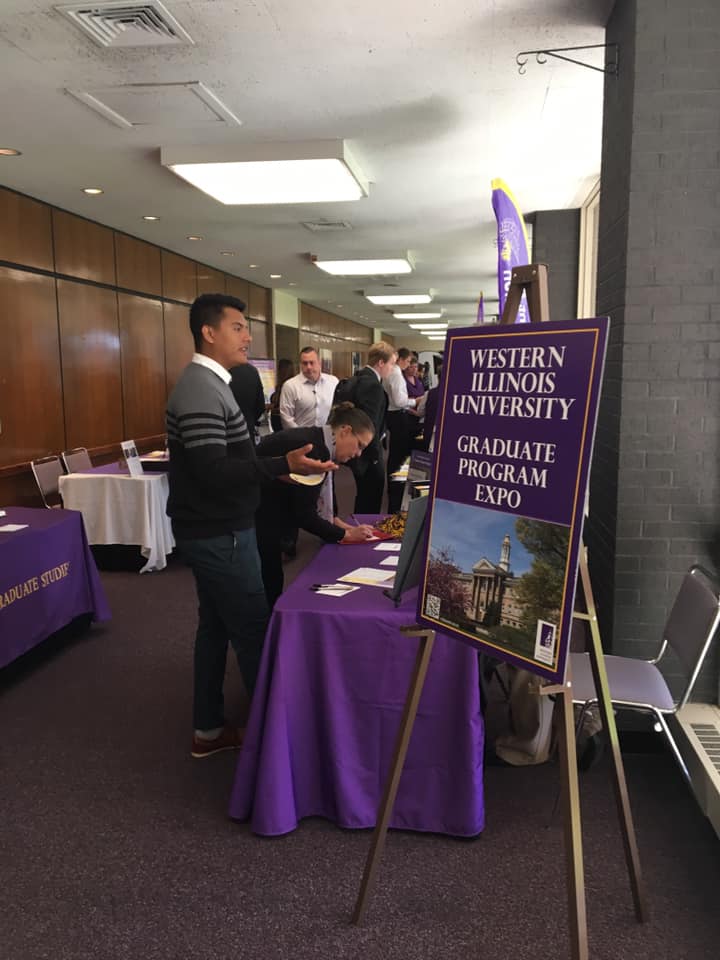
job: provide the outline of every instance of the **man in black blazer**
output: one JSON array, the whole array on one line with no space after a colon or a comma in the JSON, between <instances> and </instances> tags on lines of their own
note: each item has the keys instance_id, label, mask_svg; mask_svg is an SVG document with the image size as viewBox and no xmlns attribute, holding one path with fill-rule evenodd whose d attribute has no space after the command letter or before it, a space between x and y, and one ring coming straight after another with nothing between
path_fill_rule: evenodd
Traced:
<instances>
[{"instance_id":1,"label":"man in black blazer","mask_svg":"<svg viewBox=\"0 0 720 960\"><path fill-rule=\"evenodd\" d=\"M255 439L257 425L265 411L265 397L261 379L258 371L251 362L230 368L231 380L229 385L235 399L245 419L251 438Z\"/></svg>"},{"instance_id":2,"label":"man in black blazer","mask_svg":"<svg viewBox=\"0 0 720 960\"><path fill-rule=\"evenodd\" d=\"M380 340L369 348L367 365L354 375L353 403L370 417L375 430L374 440L365 450L360 458L351 462L351 468L355 477L357 489L354 512L358 514L380 514L385 482L384 453L381 440L385 430L385 421L388 403L383 384L395 365L397 357L394 347Z\"/></svg>"},{"instance_id":3,"label":"man in black blazer","mask_svg":"<svg viewBox=\"0 0 720 960\"><path fill-rule=\"evenodd\" d=\"M271 609L282 590L284 580L281 554L283 533L290 522L328 543L347 542L363 542L371 533L371 526L350 524L334 516L331 507L333 490L326 491L326 516L320 516L319 500L321 491L330 481L321 476L322 483L315 485L306 485L277 479L262 487L260 504L255 517L256 532L266 596ZM257 450L260 457L281 456L296 444L312 444L312 455L323 456L323 462L331 459L338 463L347 463L358 457L373 440L372 424L365 414L348 403L331 411L329 423L324 427L291 428L269 435L260 441Z\"/></svg>"}]
</instances>

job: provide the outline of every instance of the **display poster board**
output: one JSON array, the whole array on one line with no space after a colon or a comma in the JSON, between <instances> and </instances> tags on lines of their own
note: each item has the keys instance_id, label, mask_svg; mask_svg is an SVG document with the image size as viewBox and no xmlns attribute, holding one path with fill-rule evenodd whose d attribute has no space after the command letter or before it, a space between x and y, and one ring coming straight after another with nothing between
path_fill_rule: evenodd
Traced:
<instances>
[{"instance_id":1,"label":"display poster board","mask_svg":"<svg viewBox=\"0 0 720 960\"><path fill-rule=\"evenodd\" d=\"M321 366L321 372L331 374L332 372L332 350L328 348L320 348L319 355Z\"/></svg>"},{"instance_id":2,"label":"display poster board","mask_svg":"<svg viewBox=\"0 0 720 960\"><path fill-rule=\"evenodd\" d=\"M424 451L416 450L411 453L405 485L400 509L403 511L407 510L414 491L418 484L422 484L429 483L432 471L432 453Z\"/></svg>"},{"instance_id":3,"label":"display poster board","mask_svg":"<svg viewBox=\"0 0 720 960\"><path fill-rule=\"evenodd\" d=\"M276 386L276 365L274 359L253 359L248 361L257 369L261 379L266 403L270 401L270 397L274 391Z\"/></svg>"},{"instance_id":4,"label":"display poster board","mask_svg":"<svg viewBox=\"0 0 720 960\"><path fill-rule=\"evenodd\" d=\"M122 441L121 446L122 452L127 464L129 472L132 476L142 476L144 472L142 463L138 454L134 440Z\"/></svg>"},{"instance_id":5,"label":"display poster board","mask_svg":"<svg viewBox=\"0 0 720 960\"><path fill-rule=\"evenodd\" d=\"M408 513L396 570L392 588L383 592L398 605L404 592L417 585L420 575L422 560L422 536L426 519L428 496L414 498L409 502Z\"/></svg>"},{"instance_id":6,"label":"display poster board","mask_svg":"<svg viewBox=\"0 0 720 960\"><path fill-rule=\"evenodd\" d=\"M362 367L361 354L359 351L351 351L351 365L353 374L357 373Z\"/></svg>"},{"instance_id":7,"label":"display poster board","mask_svg":"<svg viewBox=\"0 0 720 960\"><path fill-rule=\"evenodd\" d=\"M473 327L448 331L423 565L418 598L418 624L455 636L486 652L554 681L563 681L571 624L584 506L608 332L608 318L486 328Z\"/></svg>"}]
</instances>

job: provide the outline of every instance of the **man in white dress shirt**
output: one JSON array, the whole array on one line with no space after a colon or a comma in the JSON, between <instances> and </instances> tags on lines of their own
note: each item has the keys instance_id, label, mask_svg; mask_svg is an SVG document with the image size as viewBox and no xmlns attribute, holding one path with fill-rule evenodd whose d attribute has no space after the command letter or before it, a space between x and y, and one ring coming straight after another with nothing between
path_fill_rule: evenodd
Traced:
<instances>
[{"instance_id":1,"label":"man in white dress shirt","mask_svg":"<svg viewBox=\"0 0 720 960\"><path fill-rule=\"evenodd\" d=\"M281 390L279 405L279 412L282 425L284 429L303 427L320 427L325 425L332 405L333 396L339 379L331 374L322 372L320 359L316 350L311 347L304 347L300 354L301 373L285 381ZM286 530L281 542L283 552L290 557L296 556L297 528Z\"/></svg>"},{"instance_id":2,"label":"man in white dress shirt","mask_svg":"<svg viewBox=\"0 0 720 960\"><path fill-rule=\"evenodd\" d=\"M391 474L398 470L410 452L412 445L413 426L409 410L415 407L416 400L408 397L407 384L402 371L408 366L412 359L411 350L402 346L397 352L397 363L383 384L388 397L387 425L389 432L389 449L387 463L388 485L388 511L395 514L400 508L404 484L390 480Z\"/></svg>"},{"instance_id":3,"label":"man in white dress shirt","mask_svg":"<svg viewBox=\"0 0 720 960\"><path fill-rule=\"evenodd\" d=\"M285 429L301 427L325 426L329 414L338 378L330 374L322 372L319 355L313 347L304 347L300 354L301 373L283 383L279 406L279 411L282 424Z\"/></svg>"}]
</instances>

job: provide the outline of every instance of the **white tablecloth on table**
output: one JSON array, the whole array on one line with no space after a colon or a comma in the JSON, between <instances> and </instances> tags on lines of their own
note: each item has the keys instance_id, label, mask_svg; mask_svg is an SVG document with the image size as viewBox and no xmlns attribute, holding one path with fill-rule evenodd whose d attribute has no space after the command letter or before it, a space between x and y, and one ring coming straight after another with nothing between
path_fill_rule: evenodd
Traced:
<instances>
[{"instance_id":1,"label":"white tablecloth on table","mask_svg":"<svg viewBox=\"0 0 720 960\"><path fill-rule=\"evenodd\" d=\"M79 510L83 516L89 544L138 544L147 562L140 573L163 569L167 566L166 556L173 551L175 543L166 509L169 488L167 475L163 473L148 474L138 477L122 474L109 474L97 472L92 474L72 473L59 477L59 486L64 505L68 509Z\"/></svg>"}]
</instances>

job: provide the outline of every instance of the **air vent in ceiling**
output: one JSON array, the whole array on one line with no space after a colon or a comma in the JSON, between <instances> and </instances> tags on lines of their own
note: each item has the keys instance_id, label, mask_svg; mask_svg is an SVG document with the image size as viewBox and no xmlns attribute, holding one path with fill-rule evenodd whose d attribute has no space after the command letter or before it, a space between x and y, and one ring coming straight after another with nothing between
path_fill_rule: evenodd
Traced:
<instances>
[{"instance_id":1,"label":"air vent in ceiling","mask_svg":"<svg viewBox=\"0 0 720 960\"><path fill-rule=\"evenodd\" d=\"M102 47L119 48L150 47L193 44L192 38L159 0L141 3L124 2L116 0L106 2L60 5L54 8Z\"/></svg>"},{"instance_id":2,"label":"air vent in ceiling","mask_svg":"<svg viewBox=\"0 0 720 960\"><path fill-rule=\"evenodd\" d=\"M312 232L334 232L353 229L351 225L348 221L307 221L300 224Z\"/></svg>"}]
</instances>

